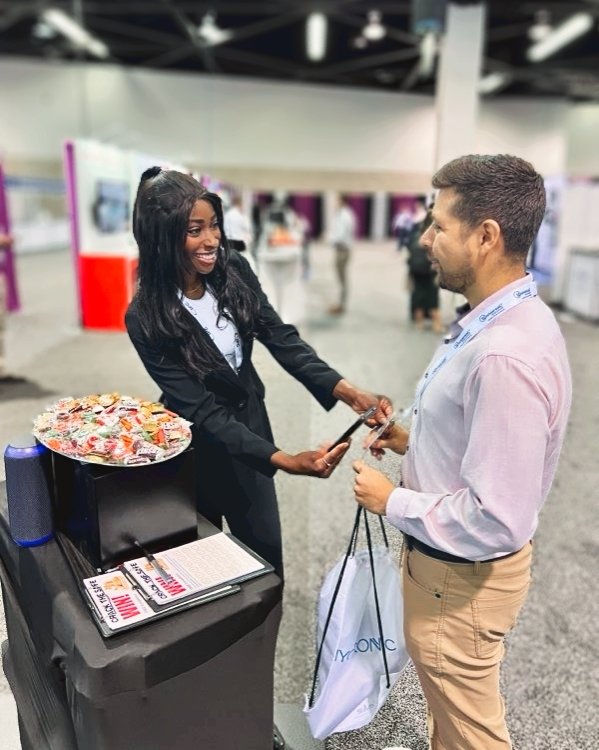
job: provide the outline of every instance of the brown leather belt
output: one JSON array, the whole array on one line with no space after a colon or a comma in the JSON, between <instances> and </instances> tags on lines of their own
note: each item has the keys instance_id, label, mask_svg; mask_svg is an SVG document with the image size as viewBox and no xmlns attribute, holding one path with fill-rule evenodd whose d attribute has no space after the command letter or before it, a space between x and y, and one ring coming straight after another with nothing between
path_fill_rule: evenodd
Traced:
<instances>
[{"instance_id":1,"label":"brown leather belt","mask_svg":"<svg viewBox=\"0 0 599 750\"><path fill-rule=\"evenodd\" d=\"M453 555L444 551L436 549L409 535L404 534L406 544L409 550L416 550L432 558L446 562L464 564L474 564L475 561ZM517 553L517 551L498 557L480 561L481 563L488 562L493 562L505 559Z\"/></svg>"}]
</instances>

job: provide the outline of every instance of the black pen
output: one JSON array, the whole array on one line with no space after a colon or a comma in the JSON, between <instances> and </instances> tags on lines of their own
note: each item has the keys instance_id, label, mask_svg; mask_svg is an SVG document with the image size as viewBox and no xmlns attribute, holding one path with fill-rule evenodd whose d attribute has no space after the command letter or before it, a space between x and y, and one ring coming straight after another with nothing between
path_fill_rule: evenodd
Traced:
<instances>
[{"instance_id":1,"label":"black pen","mask_svg":"<svg viewBox=\"0 0 599 750\"><path fill-rule=\"evenodd\" d=\"M136 539L132 539L133 544L138 547L144 556L154 569L162 578L165 582L169 582L172 580L172 576L168 573L150 552Z\"/></svg>"}]
</instances>

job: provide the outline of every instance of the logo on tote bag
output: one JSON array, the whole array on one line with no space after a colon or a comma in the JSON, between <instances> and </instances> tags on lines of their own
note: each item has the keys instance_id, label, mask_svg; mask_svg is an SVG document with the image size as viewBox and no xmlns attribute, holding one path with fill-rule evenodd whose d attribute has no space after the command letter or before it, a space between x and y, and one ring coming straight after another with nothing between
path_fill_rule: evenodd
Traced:
<instances>
[{"instance_id":1,"label":"logo on tote bag","mask_svg":"<svg viewBox=\"0 0 599 750\"><path fill-rule=\"evenodd\" d=\"M382 642L380 638L371 637L369 638L362 638L355 642L353 647L347 651L341 649L337 649L335 655L335 661L339 661L344 662L350 659L353 654L380 652L382 651ZM396 641L390 638L386 638L384 642L384 646L387 651L397 651Z\"/></svg>"}]
</instances>

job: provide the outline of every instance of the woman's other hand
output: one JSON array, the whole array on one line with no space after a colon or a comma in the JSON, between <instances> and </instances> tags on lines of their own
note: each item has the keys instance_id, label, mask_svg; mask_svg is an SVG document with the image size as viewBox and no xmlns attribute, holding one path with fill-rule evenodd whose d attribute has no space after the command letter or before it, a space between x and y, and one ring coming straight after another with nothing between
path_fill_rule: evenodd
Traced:
<instances>
[{"instance_id":1,"label":"woman's other hand","mask_svg":"<svg viewBox=\"0 0 599 750\"><path fill-rule=\"evenodd\" d=\"M393 414L393 406L391 400L386 396L359 389L344 379L338 382L333 391L333 395L338 399L344 402L360 415L372 406L376 406L377 410L375 414L367 423L372 426L376 424L382 424Z\"/></svg>"},{"instance_id":2,"label":"woman's other hand","mask_svg":"<svg viewBox=\"0 0 599 750\"><path fill-rule=\"evenodd\" d=\"M328 478L333 472L349 448L350 442L345 442L331 449L324 447L314 451L306 451L291 455L279 450L271 456L271 463L278 468L288 473L312 476L322 478Z\"/></svg>"}]
</instances>

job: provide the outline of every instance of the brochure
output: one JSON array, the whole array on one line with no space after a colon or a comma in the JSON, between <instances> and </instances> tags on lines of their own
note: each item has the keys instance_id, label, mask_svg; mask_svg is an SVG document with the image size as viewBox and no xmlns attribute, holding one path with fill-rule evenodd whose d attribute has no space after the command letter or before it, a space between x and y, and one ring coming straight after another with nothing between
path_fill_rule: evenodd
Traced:
<instances>
[{"instance_id":1,"label":"brochure","mask_svg":"<svg viewBox=\"0 0 599 750\"><path fill-rule=\"evenodd\" d=\"M83 585L97 625L104 637L186 608L211 601L239 591L241 582L272 571L273 567L229 534L220 533L158 553L154 557L150 555L127 561L115 569L83 580Z\"/></svg>"}]
</instances>

